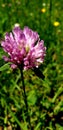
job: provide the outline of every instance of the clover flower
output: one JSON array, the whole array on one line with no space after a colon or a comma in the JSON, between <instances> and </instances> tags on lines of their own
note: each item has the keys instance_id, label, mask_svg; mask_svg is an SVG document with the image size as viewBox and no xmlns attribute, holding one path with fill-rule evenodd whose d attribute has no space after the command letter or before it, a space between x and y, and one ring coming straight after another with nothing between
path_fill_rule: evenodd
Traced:
<instances>
[{"instance_id":1,"label":"clover flower","mask_svg":"<svg viewBox=\"0 0 63 130\"><path fill-rule=\"evenodd\" d=\"M46 55L46 47L44 46L44 42L42 39L41 41L37 32L33 31L29 28L28 27L24 27L24 28L22 31L19 26L15 26L13 30L11 31L13 32L7 33L6 32L5 38L1 43L2 48L3 46L4 51L8 53L8 56L3 56L4 60L7 62L11 62L11 66L13 69L21 65L23 65L23 69L26 69L24 70L32 68L37 67L42 63L43 63L45 55Z\"/></svg>"}]
</instances>

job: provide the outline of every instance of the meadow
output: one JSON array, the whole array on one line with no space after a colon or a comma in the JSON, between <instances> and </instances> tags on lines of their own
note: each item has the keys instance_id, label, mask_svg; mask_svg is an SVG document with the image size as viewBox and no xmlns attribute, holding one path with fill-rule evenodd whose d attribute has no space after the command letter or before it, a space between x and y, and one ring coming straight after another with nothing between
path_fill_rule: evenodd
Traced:
<instances>
[{"instance_id":1,"label":"meadow","mask_svg":"<svg viewBox=\"0 0 63 130\"><path fill-rule=\"evenodd\" d=\"M39 33L38 34L40 35L40 39L44 40L44 43L47 49L46 50L46 56L43 64L41 64L39 68L40 72L40 73L35 72L31 69L27 70L29 71L24 71L24 79L28 105L29 115L30 116L31 128L30 128L27 116L26 110L23 93L22 84L20 73L19 69L12 70L9 64L4 61L2 57L5 53L0 45L0 130L63 130L63 1L61 0L60 1L56 0L0 0L0 43L3 38L4 40L4 36L6 32L11 32L15 24L19 24L22 29L26 26ZM43 73L44 77L41 77Z\"/></svg>"}]
</instances>

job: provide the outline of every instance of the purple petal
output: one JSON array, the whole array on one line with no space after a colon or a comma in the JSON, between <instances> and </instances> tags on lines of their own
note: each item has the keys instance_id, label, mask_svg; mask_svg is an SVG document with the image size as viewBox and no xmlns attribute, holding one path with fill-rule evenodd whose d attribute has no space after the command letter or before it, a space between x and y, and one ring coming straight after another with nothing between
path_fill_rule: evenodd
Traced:
<instances>
[{"instance_id":1,"label":"purple petal","mask_svg":"<svg viewBox=\"0 0 63 130\"><path fill-rule=\"evenodd\" d=\"M23 31L23 32L25 35L27 42L28 46L30 47L34 46L35 42L39 39L39 37L38 33L33 31L27 27L25 27Z\"/></svg>"}]
</instances>

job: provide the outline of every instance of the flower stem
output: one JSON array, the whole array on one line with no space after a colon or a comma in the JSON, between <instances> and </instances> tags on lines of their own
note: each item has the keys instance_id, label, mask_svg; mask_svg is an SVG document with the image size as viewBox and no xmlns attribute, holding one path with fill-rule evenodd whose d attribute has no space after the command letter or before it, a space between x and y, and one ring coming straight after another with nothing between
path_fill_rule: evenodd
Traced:
<instances>
[{"instance_id":1,"label":"flower stem","mask_svg":"<svg viewBox=\"0 0 63 130\"><path fill-rule=\"evenodd\" d=\"M24 95L24 100L26 108L27 119L25 120L27 120L29 124L30 130L32 130L31 125L30 116L29 115L28 108L27 97L25 89L24 77L23 74L23 68L21 67L19 67L20 70L22 83Z\"/></svg>"}]
</instances>

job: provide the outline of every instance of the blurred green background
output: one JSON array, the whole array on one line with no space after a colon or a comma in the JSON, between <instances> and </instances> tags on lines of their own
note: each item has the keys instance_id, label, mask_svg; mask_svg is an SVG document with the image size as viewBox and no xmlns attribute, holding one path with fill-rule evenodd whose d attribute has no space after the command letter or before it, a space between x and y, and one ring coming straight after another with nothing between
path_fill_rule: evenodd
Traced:
<instances>
[{"instance_id":1,"label":"blurred green background","mask_svg":"<svg viewBox=\"0 0 63 130\"><path fill-rule=\"evenodd\" d=\"M26 26L30 27L30 28L39 33L40 37L40 38L44 40L44 43L47 48L45 60L43 65L40 66L40 71L45 75L45 79L43 79L37 76L32 70L28 70L27 72L24 72L24 76L25 80L26 90L28 101L30 117L31 117L31 122L33 129L34 130L63 130L63 0L12 0L0 0L0 41L3 39L6 32L10 32L13 28L15 24L19 24L22 29ZM25 108L24 99L22 93L23 92L22 87L21 79L19 70L12 70L9 66L9 64L5 63L2 57L5 53L0 45L0 130L11 130L28 130L27 126Z\"/></svg>"}]
</instances>

